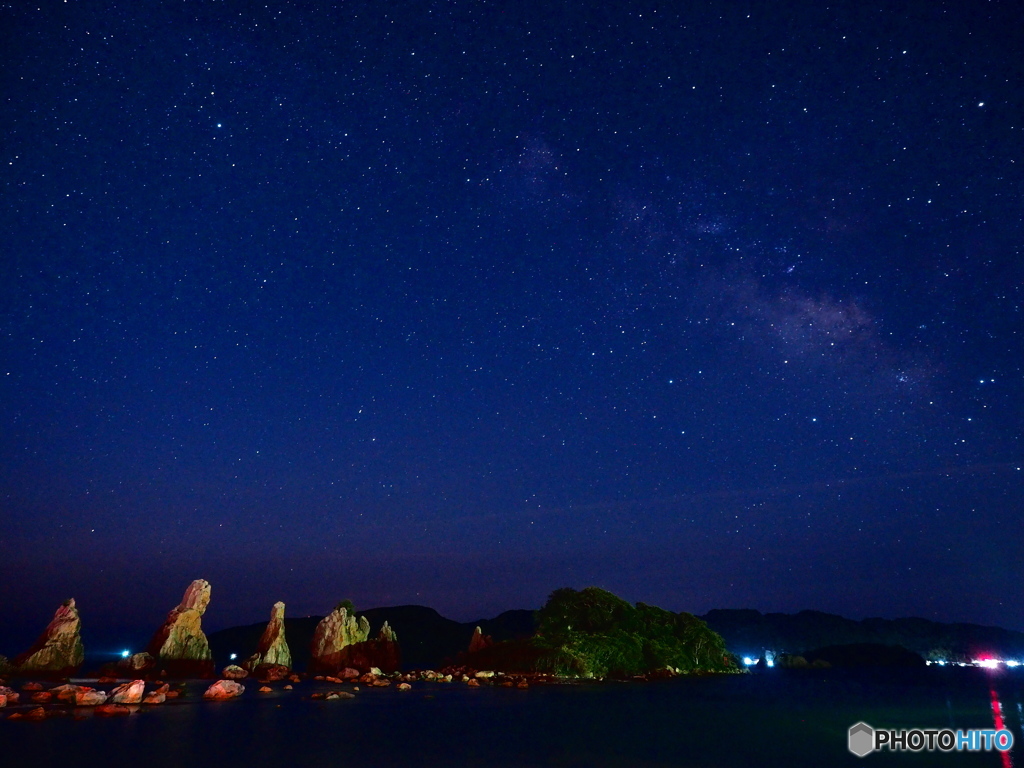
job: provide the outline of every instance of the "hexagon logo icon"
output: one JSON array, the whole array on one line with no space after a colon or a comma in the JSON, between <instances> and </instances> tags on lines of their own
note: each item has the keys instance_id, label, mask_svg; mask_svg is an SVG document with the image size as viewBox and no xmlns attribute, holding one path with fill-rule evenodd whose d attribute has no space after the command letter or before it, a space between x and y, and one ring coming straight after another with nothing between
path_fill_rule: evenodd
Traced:
<instances>
[{"instance_id":1,"label":"hexagon logo icon","mask_svg":"<svg viewBox=\"0 0 1024 768\"><path fill-rule=\"evenodd\" d=\"M859 722L849 728L848 735L848 748L851 753L862 758L874 750L874 729L869 725L863 722Z\"/></svg>"}]
</instances>

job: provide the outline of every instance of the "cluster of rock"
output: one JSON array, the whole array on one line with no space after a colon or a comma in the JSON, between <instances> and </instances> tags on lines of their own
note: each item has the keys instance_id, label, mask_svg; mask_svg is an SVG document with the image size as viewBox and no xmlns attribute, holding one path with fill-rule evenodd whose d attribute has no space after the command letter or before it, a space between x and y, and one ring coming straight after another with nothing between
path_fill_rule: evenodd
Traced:
<instances>
[{"instance_id":1,"label":"cluster of rock","mask_svg":"<svg viewBox=\"0 0 1024 768\"><path fill-rule=\"evenodd\" d=\"M183 678L208 678L214 676L214 661L208 640L202 629L202 620L211 599L211 584L198 578L188 586L179 605L171 610L162 626L156 631L145 652L134 654L108 670L111 674L136 676L140 679L152 674ZM373 667L389 672L399 670L401 655L396 634L386 621L375 638L370 637L370 625L365 616L356 617L350 605L342 603L320 622L312 639L310 670L312 674L336 674L346 668L366 671ZM30 649L8 663L0 656L0 664L12 674L21 676L68 677L78 671L84 660L80 617L73 598L59 608L47 628ZM228 679L239 679L251 675L264 682L284 679L289 676L292 666L292 656L285 634L285 603L276 602L254 653L224 676Z\"/></svg>"},{"instance_id":2,"label":"cluster of rock","mask_svg":"<svg viewBox=\"0 0 1024 768\"><path fill-rule=\"evenodd\" d=\"M56 714L53 710L44 710L42 705L57 704L91 708L96 715L129 714L135 705L157 705L180 695L180 690L172 690L166 682L149 691L145 691L146 681L139 679L122 684L109 692L82 685L65 684L46 689L39 683L33 682L23 685L21 694L8 687L0 686L0 707L19 704L23 695L28 697L28 701L38 706L28 712L15 712L9 719L39 719Z\"/></svg>"},{"instance_id":3,"label":"cluster of rock","mask_svg":"<svg viewBox=\"0 0 1024 768\"><path fill-rule=\"evenodd\" d=\"M318 624L311 645L311 657L309 670L313 674L334 675L347 668L366 670L375 667L388 672L397 671L401 665L401 656L396 633L385 621L376 638L370 639L370 624L364 615L357 619L345 604L339 605Z\"/></svg>"}]
</instances>

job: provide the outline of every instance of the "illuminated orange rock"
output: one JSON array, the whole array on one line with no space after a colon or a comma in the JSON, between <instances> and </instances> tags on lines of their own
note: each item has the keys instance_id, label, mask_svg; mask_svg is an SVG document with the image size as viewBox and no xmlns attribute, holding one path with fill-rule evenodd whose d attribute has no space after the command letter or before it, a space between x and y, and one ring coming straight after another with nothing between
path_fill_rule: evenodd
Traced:
<instances>
[{"instance_id":1,"label":"illuminated orange rock","mask_svg":"<svg viewBox=\"0 0 1024 768\"><path fill-rule=\"evenodd\" d=\"M87 691L75 693L74 705L81 706L98 706L106 703L108 697L106 692L99 690L87 690Z\"/></svg>"},{"instance_id":2,"label":"illuminated orange rock","mask_svg":"<svg viewBox=\"0 0 1024 768\"><path fill-rule=\"evenodd\" d=\"M20 694L9 687L4 686L0 686L0 696L3 696L4 700L4 704L0 704L0 706L13 705L17 704L19 702Z\"/></svg>"},{"instance_id":3,"label":"illuminated orange rock","mask_svg":"<svg viewBox=\"0 0 1024 768\"><path fill-rule=\"evenodd\" d=\"M290 670L292 663L292 656L285 635L284 613L285 609L285 603L279 601L273 605L270 619L259 641L256 652L244 662L243 666L251 672L255 672L258 667L266 665L280 666Z\"/></svg>"},{"instance_id":4,"label":"illuminated orange rock","mask_svg":"<svg viewBox=\"0 0 1024 768\"><path fill-rule=\"evenodd\" d=\"M109 700L111 704L137 704L141 702L143 697L145 684L144 680L135 680L117 687L111 693Z\"/></svg>"},{"instance_id":5,"label":"illuminated orange rock","mask_svg":"<svg viewBox=\"0 0 1024 768\"><path fill-rule=\"evenodd\" d=\"M214 700L224 700L234 698L240 696L245 690L244 686L232 680L219 680L211 685L203 694L203 699Z\"/></svg>"},{"instance_id":6,"label":"illuminated orange rock","mask_svg":"<svg viewBox=\"0 0 1024 768\"><path fill-rule=\"evenodd\" d=\"M169 613L166 621L153 637L147 651L169 675L181 677L212 677L214 669L212 656L207 639L201 628L201 620L210 601L211 587L207 581L199 579L192 582L186 590L181 603Z\"/></svg>"},{"instance_id":7,"label":"illuminated orange rock","mask_svg":"<svg viewBox=\"0 0 1024 768\"><path fill-rule=\"evenodd\" d=\"M53 687L49 692L60 701L65 703L74 704L76 694L94 690L90 687L68 684Z\"/></svg>"},{"instance_id":8,"label":"illuminated orange rock","mask_svg":"<svg viewBox=\"0 0 1024 768\"><path fill-rule=\"evenodd\" d=\"M492 647L494 644L493 638L488 635L484 635L480 626L477 626L469 643L468 652L473 653Z\"/></svg>"},{"instance_id":9,"label":"illuminated orange rock","mask_svg":"<svg viewBox=\"0 0 1024 768\"><path fill-rule=\"evenodd\" d=\"M238 680L248 677L248 672L240 666L234 665L229 665L222 670L221 675L222 678L230 680Z\"/></svg>"},{"instance_id":10,"label":"illuminated orange rock","mask_svg":"<svg viewBox=\"0 0 1024 768\"><path fill-rule=\"evenodd\" d=\"M348 654L346 649L355 644L368 640L370 630L369 623L364 615L357 620L354 614L350 615L346 605L339 605L317 625L311 645L311 658L309 666L311 674L321 673L334 674L348 665Z\"/></svg>"},{"instance_id":11,"label":"illuminated orange rock","mask_svg":"<svg viewBox=\"0 0 1024 768\"><path fill-rule=\"evenodd\" d=\"M258 664L253 671L253 676L263 682L274 682L289 678L290 672L290 668L283 665L273 664Z\"/></svg>"},{"instance_id":12,"label":"illuminated orange rock","mask_svg":"<svg viewBox=\"0 0 1024 768\"><path fill-rule=\"evenodd\" d=\"M13 659L11 665L21 676L29 674L62 677L66 677L78 671L84 661L84 649L80 638L81 622L73 597L63 603L56 611L53 618L42 634L28 650Z\"/></svg>"}]
</instances>

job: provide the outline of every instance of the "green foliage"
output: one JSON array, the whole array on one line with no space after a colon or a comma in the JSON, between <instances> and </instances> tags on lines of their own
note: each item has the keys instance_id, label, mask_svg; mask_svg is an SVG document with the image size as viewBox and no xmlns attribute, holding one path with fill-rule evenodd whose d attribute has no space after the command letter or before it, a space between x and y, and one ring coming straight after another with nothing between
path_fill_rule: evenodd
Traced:
<instances>
[{"instance_id":1,"label":"green foliage","mask_svg":"<svg viewBox=\"0 0 1024 768\"><path fill-rule=\"evenodd\" d=\"M565 632L575 632L595 633L607 631L622 621L624 616L633 609L631 605L611 593L595 587L589 587L579 592L569 588L556 589L550 596L546 604L538 613L537 628L540 633L554 635Z\"/></svg>"},{"instance_id":2,"label":"green foliage","mask_svg":"<svg viewBox=\"0 0 1024 768\"><path fill-rule=\"evenodd\" d=\"M675 613L641 603L634 606L606 591L592 586L578 592L567 588L556 590L536 616L537 632L531 643L536 652L535 664L538 670L585 677L632 676L670 667L680 671L725 671L736 667L735 661L726 650L722 638L707 628L706 623L687 613Z\"/></svg>"},{"instance_id":3,"label":"green foliage","mask_svg":"<svg viewBox=\"0 0 1024 768\"><path fill-rule=\"evenodd\" d=\"M348 616L354 617L356 610L354 605L350 599L344 599L336 605L335 610L338 610L342 608L346 609Z\"/></svg>"}]
</instances>

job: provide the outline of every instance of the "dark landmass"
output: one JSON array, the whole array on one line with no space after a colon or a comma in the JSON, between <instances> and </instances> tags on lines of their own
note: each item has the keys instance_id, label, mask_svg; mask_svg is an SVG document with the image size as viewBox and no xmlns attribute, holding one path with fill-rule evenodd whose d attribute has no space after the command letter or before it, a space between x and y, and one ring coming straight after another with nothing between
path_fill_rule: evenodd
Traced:
<instances>
[{"instance_id":1,"label":"dark landmass","mask_svg":"<svg viewBox=\"0 0 1024 768\"><path fill-rule=\"evenodd\" d=\"M566 588L556 590L536 615L535 633L530 637L486 646L465 655L466 663L473 667L525 673L545 673L560 676L596 678L687 674L693 672L726 672L739 670L739 662L728 653L721 637L709 629L703 621L688 613L676 613L641 603L633 605L605 590L591 587L578 591Z\"/></svg>"},{"instance_id":2,"label":"dark landmass","mask_svg":"<svg viewBox=\"0 0 1024 768\"><path fill-rule=\"evenodd\" d=\"M874 618L858 621L818 611L803 611L796 614L762 613L755 610L721 609L696 617L724 639L725 649L737 655L763 656L765 652L803 656L810 663L817 659L829 661L828 655L815 655L838 646L870 646L899 647L928 660L964 661L991 656L999 658L1024 658L1024 633L972 624L947 624L916 618L890 620ZM474 658L478 668L506 666L533 668L545 654L536 643L526 642L535 633L535 610L509 610L494 618L468 622L449 620L430 607L410 605L361 611L375 628L387 621L400 639L404 668L436 668L455 660L467 651L476 626L493 639L496 648ZM256 646L265 622L213 632L208 639L217 665L227 664L230 652L244 659ZM320 616L284 619L296 669L305 669L309 661L309 647ZM520 641L517 648L500 648L501 643L514 640ZM846 666L846 662L838 661L833 665Z\"/></svg>"},{"instance_id":3,"label":"dark landmass","mask_svg":"<svg viewBox=\"0 0 1024 768\"><path fill-rule=\"evenodd\" d=\"M711 611L702 617L709 627L724 637L728 649L739 655L762 656L764 652L807 656L809 652L834 646L848 646L866 644L901 647L917 654L928 660L965 661L988 657L1018 659L1024 656L1024 633L993 627L962 623L946 624L918 618L892 619L873 618L857 621L832 614L808 610L793 614L772 613L762 614L755 610L720 610Z\"/></svg>"},{"instance_id":4,"label":"dark landmass","mask_svg":"<svg viewBox=\"0 0 1024 768\"><path fill-rule=\"evenodd\" d=\"M913 667L922 668L926 666L926 661L921 655L900 646L886 645L874 643L859 643L855 644L829 646L808 652L804 657L811 666L817 662L823 662L832 667Z\"/></svg>"}]
</instances>

